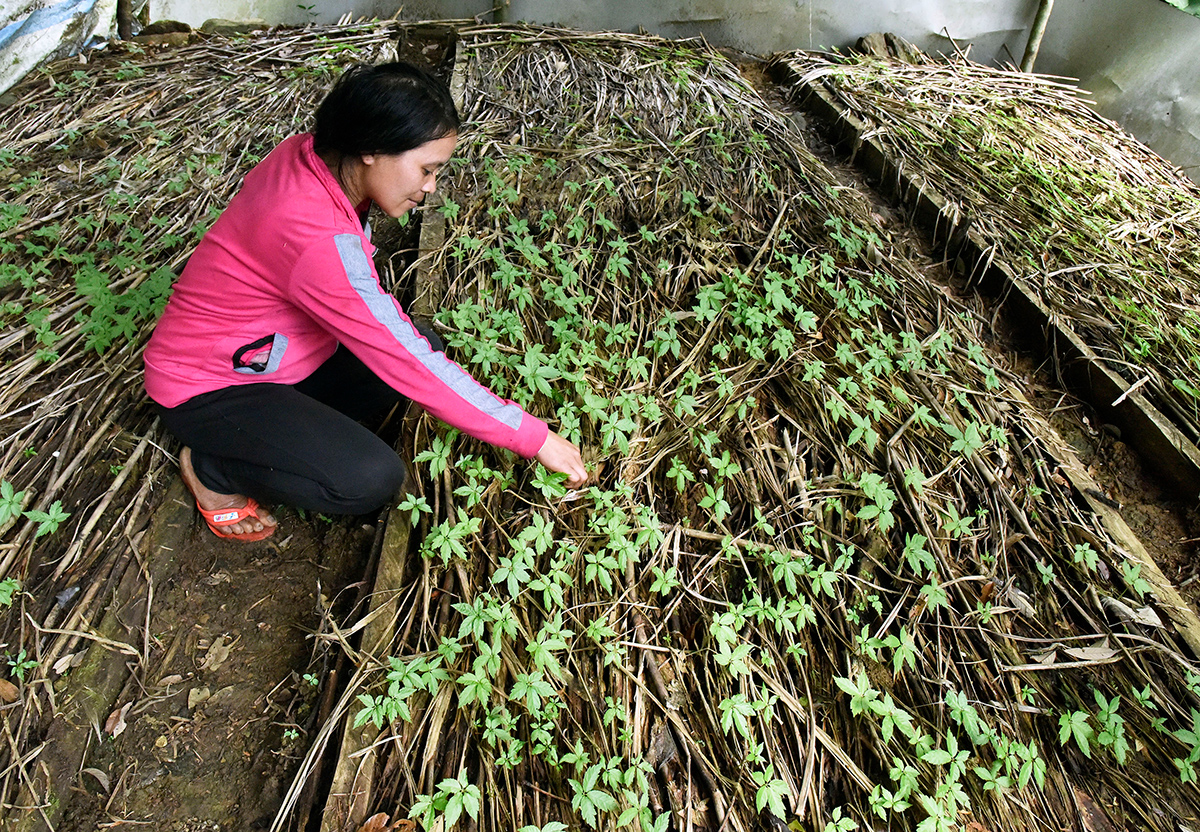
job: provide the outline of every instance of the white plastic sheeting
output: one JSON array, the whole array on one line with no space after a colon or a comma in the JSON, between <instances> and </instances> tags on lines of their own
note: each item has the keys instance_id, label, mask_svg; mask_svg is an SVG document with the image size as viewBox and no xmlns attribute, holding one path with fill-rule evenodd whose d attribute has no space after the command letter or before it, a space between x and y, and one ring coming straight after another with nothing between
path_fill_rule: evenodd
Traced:
<instances>
[{"instance_id":1,"label":"white plastic sheeting","mask_svg":"<svg viewBox=\"0 0 1200 832\"><path fill-rule=\"evenodd\" d=\"M559 23L590 30L616 29L632 31L640 27L666 37L704 36L713 45L732 47L756 54L802 49L843 49L853 45L859 37L874 32L895 32L925 51L943 54L969 48L972 59L985 63L1019 62L1038 0L912 0L902 3L886 0L662 0L651 3L640 0L510 0L508 19Z\"/></svg>"},{"instance_id":2,"label":"white plastic sheeting","mask_svg":"<svg viewBox=\"0 0 1200 832\"><path fill-rule=\"evenodd\" d=\"M1164 157L1179 165L1190 178L1200 183L1200 19L1158 0L1056 0L1034 71L1077 78L1099 112L1119 124Z\"/></svg>"},{"instance_id":3,"label":"white plastic sheeting","mask_svg":"<svg viewBox=\"0 0 1200 832\"><path fill-rule=\"evenodd\" d=\"M845 48L870 32L896 32L928 52L945 53L968 48L973 59L987 64L1020 61L1038 0L874 0L643 0L503 0L503 13L507 20L559 24L586 30L644 30L667 37L703 36L711 43L757 54L796 49ZM260 18L272 23L334 22L344 14L390 17L401 4L405 19L479 17L490 20L494 0L341 0L335 3L318 0L151 0L154 17L179 20L197 26L210 16L237 19Z\"/></svg>"},{"instance_id":4,"label":"white plastic sheeting","mask_svg":"<svg viewBox=\"0 0 1200 832\"><path fill-rule=\"evenodd\" d=\"M334 23L348 13L355 19L362 17L390 18L400 10L403 17L410 20L467 18L482 15L489 19L493 0L338 0L334 2L327 0L150 0L154 18L177 20L198 28L206 19L219 18L238 20L261 19L271 24L302 25L309 23Z\"/></svg>"},{"instance_id":5,"label":"white plastic sheeting","mask_svg":"<svg viewBox=\"0 0 1200 832\"><path fill-rule=\"evenodd\" d=\"M0 92L5 91L45 58L62 56L75 52L96 34L107 35L112 26L115 15L116 0L0 0Z\"/></svg>"}]
</instances>

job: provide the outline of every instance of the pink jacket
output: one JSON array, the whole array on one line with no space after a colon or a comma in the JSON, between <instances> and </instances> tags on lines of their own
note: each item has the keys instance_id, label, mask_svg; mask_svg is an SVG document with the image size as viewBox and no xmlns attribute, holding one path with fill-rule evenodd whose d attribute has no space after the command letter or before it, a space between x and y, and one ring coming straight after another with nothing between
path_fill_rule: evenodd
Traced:
<instances>
[{"instance_id":1,"label":"pink jacket","mask_svg":"<svg viewBox=\"0 0 1200 832\"><path fill-rule=\"evenodd\" d=\"M314 149L311 135L303 134L286 139L246 176L243 186L191 255L144 353L146 389L152 400L171 408L199 394L235 385L262 382L295 384L314 372L342 343L392 388L424 406L432 415L474 437L531 458L539 451L549 431L545 423L479 385L463 368L429 347L395 299L381 288L372 260L374 249L353 206Z\"/></svg>"}]
</instances>

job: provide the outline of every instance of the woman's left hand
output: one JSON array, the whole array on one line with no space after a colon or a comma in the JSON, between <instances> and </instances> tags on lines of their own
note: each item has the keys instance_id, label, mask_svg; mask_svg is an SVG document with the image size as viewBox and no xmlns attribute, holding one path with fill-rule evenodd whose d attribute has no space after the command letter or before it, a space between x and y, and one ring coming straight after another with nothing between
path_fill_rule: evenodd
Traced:
<instances>
[{"instance_id":1,"label":"woman's left hand","mask_svg":"<svg viewBox=\"0 0 1200 832\"><path fill-rule=\"evenodd\" d=\"M542 447L535 458L548 469L555 472L566 473L568 477L566 484L573 489L581 488L586 482L588 477L578 446L550 430Z\"/></svg>"}]
</instances>

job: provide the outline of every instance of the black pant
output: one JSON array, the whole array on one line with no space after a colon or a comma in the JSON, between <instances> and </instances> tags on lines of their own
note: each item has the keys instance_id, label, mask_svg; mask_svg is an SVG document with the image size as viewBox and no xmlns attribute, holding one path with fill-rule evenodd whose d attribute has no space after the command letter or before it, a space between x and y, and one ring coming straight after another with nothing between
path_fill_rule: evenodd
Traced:
<instances>
[{"instance_id":1,"label":"black pant","mask_svg":"<svg viewBox=\"0 0 1200 832\"><path fill-rule=\"evenodd\" d=\"M192 465L201 484L219 493L248 495L258 500L333 514L366 514L390 500L405 482L406 468L391 447L358 421L381 418L391 407L408 401L374 374L348 350L339 346L334 355L305 380L293 386L269 383L241 385L201 394L174 408L158 408L166 429L192 451ZM439 339L422 325L420 329L436 349L443 348Z\"/></svg>"}]
</instances>

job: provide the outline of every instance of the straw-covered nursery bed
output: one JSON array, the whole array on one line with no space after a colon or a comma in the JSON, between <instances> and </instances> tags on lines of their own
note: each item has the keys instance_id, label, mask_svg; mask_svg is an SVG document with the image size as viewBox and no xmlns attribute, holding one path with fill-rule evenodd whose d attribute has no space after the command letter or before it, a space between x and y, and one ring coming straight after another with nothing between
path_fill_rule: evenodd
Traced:
<instances>
[{"instance_id":1,"label":"straw-covered nursery bed","mask_svg":"<svg viewBox=\"0 0 1200 832\"><path fill-rule=\"evenodd\" d=\"M423 418L404 442L420 483L392 514L414 526L390 643L375 655L345 644L358 669L335 712L379 730L367 812L482 830L597 828L742 830L790 823L818 830L1083 828L1083 809L1123 827L1171 831L1198 818L1200 679L1187 611L1118 521L1081 492L1078 470L992 340L987 319L889 243L864 195L839 183L807 149L803 134L720 54L699 43L511 26L462 28L455 79L466 126L443 187L445 243L420 261L445 339L457 360L582 443L594 474L589 488L568 494L558 479ZM54 599L75 584L99 588L121 558L131 558L166 462L137 384L138 350L175 270L250 163L303 121L339 63L389 56L387 27L296 32L112 61L97 69L57 65L19 89L2 134L3 287L3 572L13 593L3 637L22 672L18 700L1 712L0 797L11 813L24 787L36 797L38 742L71 680L55 663L91 624L105 593L63 607ZM275 828L296 822L285 802Z\"/></svg>"},{"instance_id":2,"label":"straw-covered nursery bed","mask_svg":"<svg viewBox=\"0 0 1200 832\"><path fill-rule=\"evenodd\" d=\"M913 63L868 56L836 56L798 53L776 56L775 63L793 72L797 87L817 83L845 110L865 123L865 133L903 163L905 175L917 177L949 200L962 227L970 227L994 247L989 253L1035 290L1043 303L1082 336L1108 366L1145 393L1195 443L1200 435L1200 265L1200 239L1194 231L1200 212L1200 191L1183 173L1090 108L1075 87L1056 79L982 66L961 58L940 61L918 56Z\"/></svg>"},{"instance_id":3,"label":"straw-covered nursery bed","mask_svg":"<svg viewBox=\"0 0 1200 832\"><path fill-rule=\"evenodd\" d=\"M1062 448L988 343L987 323L890 249L862 196L838 184L805 148L803 137L718 54L699 45L622 36L493 27L461 32L458 73L468 127L446 188L446 243L423 265L447 286L439 320L460 359L590 448L595 485L575 494L433 424L415 439L424 490L400 505L422 532L400 598L395 638L374 675L364 674L349 713L381 727L371 806L432 822L469 817L482 828L752 828L774 817L816 828L1031 828L1078 824L1080 801L1108 806L1120 823L1166 829L1195 812L1189 649L1162 628L1131 623L1148 611L1141 570L1060 471Z\"/></svg>"}]
</instances>

